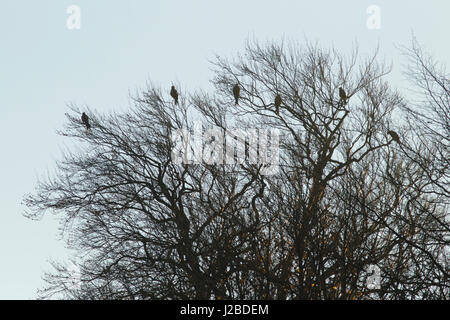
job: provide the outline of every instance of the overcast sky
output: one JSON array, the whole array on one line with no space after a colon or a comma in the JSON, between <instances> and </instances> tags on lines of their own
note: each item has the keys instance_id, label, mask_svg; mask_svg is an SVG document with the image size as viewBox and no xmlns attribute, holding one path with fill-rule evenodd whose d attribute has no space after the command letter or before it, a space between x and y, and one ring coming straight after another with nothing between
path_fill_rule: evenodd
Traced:
<instances>
[{"instance_id":1,"label":"overcast sky","mask_svg":"<svg viewBox=\"0 0 450 320\"><path fill-rule=\"evenodd\" d=\"M333 45L342 52L349 52L353 43L358 42L362 53L369 53L379 44L382 58L393 65L392 82L400 88L408 86L401 75L401 58L396 46L409 44L413 32L425 49L446 65L450 65L449 19L450 1L378 1L350 0L346 1L260 0L249 1L165 0L71 0L1 0L0 5L0 126L1 151L0 170L0 299L35 299L37 289L43 285L41 278L43 271L49 270L49 260L66 260L70 252L59 239L57 219L49 215L41 221L31 221L22 216L25 209L21 202L25 193L33 192L37 179L52 171L66 141L54 133L62 126L67 103L85 104L99 111L124 110L129 107L128 94L144 86L149 79L169 88L172 81L180 82L187 89L203 88L208 89L211 76L209 61L216 54L228 56L241 50L247 38L263 40L292 39L301 42L307 39L326 47ZM81 28L69 30L67 26L67 8L76 4L80 9ZM380 29L369 29L367 25L367 8L375 4L380 10Z\"/></svg>"}]
</instances>

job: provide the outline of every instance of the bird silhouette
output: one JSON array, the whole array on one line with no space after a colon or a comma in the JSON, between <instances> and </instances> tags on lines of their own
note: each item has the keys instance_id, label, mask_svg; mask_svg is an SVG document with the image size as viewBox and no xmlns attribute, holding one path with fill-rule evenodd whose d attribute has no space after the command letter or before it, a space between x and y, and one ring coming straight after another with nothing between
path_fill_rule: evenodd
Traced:
<instances>
[{"instance_id":1,"label":"bird silhouette","mask_svg":"<svg viewBox=\"0 0 450 320\"><path fill-rule=\"evenodd\" d=\"M238 84L235 84L233 88L233 93L235 100L235 105L238 105L238 101L240 96L240 88Z\"/></svg>"},{"instance_id":2,"label":"bird silhouette","mask_svg":"<svg viewBox=\"0 0 450 320\"><path fill-rule=\"evenodd\" d=\"M81 118L83 124L85 125L87 130L90 130L91 126L89 122L89 117L85 114L87 113L83 112Z\"/></svg>"},{"instance_id":3,"label":"bird silhouette","mask_svg":"<svg viewBox=\"0 0 450 320\"><path fill-rule=\"evenodd\" d=\"M172 98L173 98L176 105L178 105L178 93L174 86L172 84L170 94Z\"/></svg>"},{"instance_id":4,"label":"bird silhouette","mask_svg":"<svg viewBox=\"0 0 450 320\"><path fill-rule=\"evenodd\" d=\"M297 89L294 89L294 103L296 103L297 102L299 98L299 94Z\"/></svg>"},{"instance_id":5,"label":"bird silhouette","mask_svg":"<svg viewBox=\"0 0 450 320\"><path fill-rule=\"evenodd\" d=\"M282 101L281 97L278 93L275 98L274 102L276 109L276 113L279 114L280 104L281 106Z\"/></svg>"},{"instance_id":6,"label":"bird silhouette","mask_svg":"<svg viewBox=\"0 0 450 320\"><path fill-rule=\"evenodd\" d=\"M398 143L399 144L400 144L400 140L399 136L395 131L389 130L388 133L392 138L392 140Z\"/></svg>"},{"instance_id":7,"label":"bird silhouette","mask_svg":"<svg viewBox=\"0 0 450 320\"><path fill-rule=\"evenodd\" d=\"M343 100L344 105L346 103L347 97L345 92L343 88L341 86L339 89L339 95L342 102Z\"/></svg>"}]
</instances>

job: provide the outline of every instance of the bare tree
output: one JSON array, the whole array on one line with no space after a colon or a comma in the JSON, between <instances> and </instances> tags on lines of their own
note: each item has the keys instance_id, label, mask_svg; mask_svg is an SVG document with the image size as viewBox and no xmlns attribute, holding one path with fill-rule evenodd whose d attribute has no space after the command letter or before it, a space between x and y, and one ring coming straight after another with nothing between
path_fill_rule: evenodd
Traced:
<instances>
[{"instance_id":1,"label":"bare tree","mask_svg":"<svg viewBox=\"0 0 450 320\"><path fill-rule=\"evenodd\" d=\"M410 131L414 138L415 144L408 149L409 158L425 170L428 180L433 187L433 191L444 197L450 197L449 188L449 166L450 120L450 80L444 66L440 65L430 56L421 49L417 41L413 38L411 48L403 48L403 53L408 60L408 67L405 73L413 86L414 100L403 106L404 115L409 124Z\"/></svg>"},{"instance_id":2,"label":"bare tree","mask_svg":"<svg viewBox=\"0 0 450 320\"><path fill-rule=\"evenodd\" d=\"M416 141L415 137L401 136L399 144L388 131L406 132L407 127L396 124L393 112L406 104L384 79L390 69L377 62L376 52L369 58L360 58L356 49L347 58L335 50L326 50L310 45L249 43L244 54L230 60L217 57L214 63L214 95L199 91L190 95L180 91L177 105L155 84L134 98L134 108L125 114L102 116L89 110L91 130L85 131L79 119L80 110L72 105L67 125L60 134L82 141L82 151L69 151L58 165L58 174L38 184L36 193L26 197L30 217L38 218L46 211L59 212L70 244L82 254L77 263L80 270L80 285L75 288L66 284L72 279L65 265L54 263L55 271L45 275L48 285L42 292L42 297L60 296L77 299L340 299L448 298L448 261L441 257L448 244L448 224L445 220L445 206L433 204L435 199L426 190L433 181L417 157L409 152ZM265 151L247 136L233 136L245 146L245 160L225 164L195 163L176 163L170 158L175 145L171 134L178 129L195 131L194 119L203 121L202 132L214 126L229 135L234 127L249 131L256 127L259 133L270 127L281 132L278 173L267 176L265 163L251 161L250 153L265 157ZM371 267L379 271L378 286L367 285ZM236 84L240 88L238 104L235 92Z\"/></svg>"}]
</instances>

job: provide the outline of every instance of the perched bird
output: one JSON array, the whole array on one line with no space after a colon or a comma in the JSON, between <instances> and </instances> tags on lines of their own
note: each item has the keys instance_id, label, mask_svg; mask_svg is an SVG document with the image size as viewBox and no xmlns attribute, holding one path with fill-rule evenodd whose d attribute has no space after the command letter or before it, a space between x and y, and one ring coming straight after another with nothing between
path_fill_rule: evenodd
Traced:
<instances>
[{"instance_id":1,"label":"perched bird","mask_svg":"<svg viewBox=\"0 0 450 320\"><path fill-rule=\"evenodd\" d=\"M345 92L343 88L341 86L339 89L339 95L342 102L343 100L344 105L346 103L347 97Z\"/></svg>"},{"instance_id":2,"label":"perched bird","mask_svg":"<svg viewBox=\"0 0 450 320\"><path fill-rule=\"evenodd\" d=\"M86 114L86 113L83 112L81 118L82 122L86 127L87 131L88 130L92 127L91 126L89 122L89 118Z\"/></svg>"},{"instance_id":3,"label":"perched bird","mask_svg":"<svg viewBox=\"0 0 450 320\"><path fill-rule=\"evenodd\" d=\"M388 133L392 138L392 140L393 140L399 144L400 144L400 141L399 136L395 131L389 130Z\"/></svg>"},{"instance_id":4,"label":"perched bird","mask_svg":"<svg viewBox=\"0 0 450 320\"><path fill-rule=\"evenodd\" d=\"M235 84L233 88L233 93L235 100L235 105L238 105L238 101L240 96L240 88L238 84Z\"/></svg>"},{"instance_id":5,"label":"perched bird","mask_svg":"<svg viewBox=\"0 0 450 320\"><path fill-rule=\"evenodd\" d=\"M178 105L178 93L174 86L172 84L170 94L172 98L173 98L176 105Z\"/></svg>"},{"instance_id":6,"label":"perched bird","mask_svg":"<svg viewBox=\"0 0 450 320\"><path fill-rule=\"evenodd\" d=\"M274 104L275 104L276 109L276 113L279 114L279 109L282 102L281 96L278 93L275 98Z\"/></svg>"}]
</instances>

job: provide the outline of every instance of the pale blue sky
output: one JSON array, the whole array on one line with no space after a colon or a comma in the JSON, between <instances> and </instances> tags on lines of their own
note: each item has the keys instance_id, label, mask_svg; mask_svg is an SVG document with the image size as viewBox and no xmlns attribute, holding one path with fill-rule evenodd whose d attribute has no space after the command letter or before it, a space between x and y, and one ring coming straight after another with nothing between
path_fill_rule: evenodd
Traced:
<instances>
[{"instance_id":1,"label":"pale blue sky","mask_svg":"<svg viewBox=\"0 0 450 320\"><path fill-rule=\"evenodd\" d=\"M243 48L244 41L251 36L261 40L293 39L301 42L306 38L326 46L332 45L346 53L357 40L362 53L371 52L379 43L382 57L394 64L392 78L396 86L405 87L406 83L402 79L399 53L395 45L409 45L412 31L429 52L444 63L450 66L450 44L448 40L450 1L378 1L353 0L344 1L256 0L252 1L162 0L71 0L0 0L0 103L2 114L0 121L1 154L0 167L0 299L32 299L36 297L36 289L42 285L41 273L49 268L48 259L67 259L68 251L58 237L58 224L51 215L38 222L29 220L21 216L25 208L21 204L24 193L33 191L37 177L52 169L64 143L54 132L62 126L67 103L87 104L100 111L127 109L129 92L145 86L148 79L169 87L172 81L177 81L187 88L209 88L211 73L208 61L216 53L227 56ZM81 30L66 29L67 7L74 4L81 8ZM368 30L366 8L373 4L381 8L381 30Z\"/></svg>"}]
</instances>

